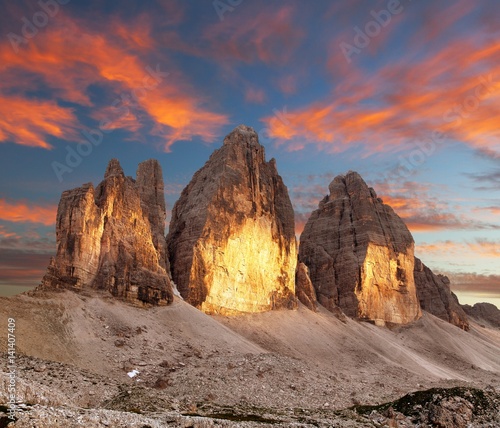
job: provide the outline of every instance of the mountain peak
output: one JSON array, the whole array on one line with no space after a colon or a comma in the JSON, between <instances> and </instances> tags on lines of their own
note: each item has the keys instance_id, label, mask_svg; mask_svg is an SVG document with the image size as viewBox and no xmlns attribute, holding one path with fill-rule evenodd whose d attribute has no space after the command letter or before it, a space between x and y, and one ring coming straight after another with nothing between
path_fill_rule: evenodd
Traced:
<instances>
[{"instance_id":1,"label":"mountain peak","mask_svg":"<svg viewBox=\"0 0 500 428\"><path fill-rule=\"evenodd\" d=\"M233 144L239 144L243 143L255 145L260 145L258 139L258 135L256 131L251 127L241 124L232 130L224 139L223 143L224 145Z\"/></svg>"},{"instance_id":2,"label":"mountain peak","mask_svg":"<svg viewBox=\"0 0 500 428\"><path fill-rule=\"evenodd\" d=\"M104 177L106 180L108 177L115 176L124 176L124 172L118 160L119 159L113 158L108 163L106 171Z\"/></svg>"},{"instance_id":3,"label":"mountain peak","mask_svg":"<svg viewBox=\"0 0 500 428\"><path fill-rule=\"evenodd\" d=\"M117 159L113 159L109 162L104 179L95 189L91 184L63 192L57 211L57 254L47 269L47 273L42 280L42 287L55 288L89 288L106 290L115 296L134 302L157 304L165 304L173 301L173 292L166 255L166 246L164 237L165 221L165 205L161 169L157 161L146 161L139 166L137 180L124 176L123 171ZM123 176L123 180L108 180L109 177Z\"/></svg>"}]
</instances>

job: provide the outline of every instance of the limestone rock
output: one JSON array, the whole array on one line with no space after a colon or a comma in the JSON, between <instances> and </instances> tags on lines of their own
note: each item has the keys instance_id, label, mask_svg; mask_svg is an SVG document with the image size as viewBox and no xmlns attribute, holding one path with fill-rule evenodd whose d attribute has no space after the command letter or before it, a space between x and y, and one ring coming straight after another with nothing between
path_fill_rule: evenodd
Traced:
<instances>
[{"instance_id":1,"label":"limestone rock","mask_svg":"<svg viewBox=\"0 0 500 428\"><path fill-rule=\"evenodd\" d=\"M496 328L500 328L500 310L494 305L490 303L477 303L472 306L470 305L461 305L466 314L481 323L483 323Z\"/></svg>"},{"instance_id":2,"label":"limestone rock","mask_svg":"<svg viewBox=\"0 0 500 428\"><path fill-rule=\"evenodd\" d=\"M296 295L300 302L301 302L311 310L316 311L317 309L317 299L315 290L310 278L309 274L309 270L304 263L298 263L296 273L296 280L295 284L296 290Z\"/></svg>"},{"instance_id":3,"label":"limestone rock","mask_svg":"<svg viewBox=\"0 0 500 428\"><path fill-rule=\"evenodd\" d=\"M264 148L259 144L257 134L252 128L240 125L225 138L223 146L212 154L209 160L193 177L174 207L167 241L173 278L183 298L193 305L208 313L220 313L227 314L264 311L281 307L292 307L296 306L294 280L297 256L293 212L287 189L277 171L275 161L266 162Z\"/></svg>"},{"instance_id":4,"label":"limestone rock","mask_svg":"<svg viewBox=\"0 0 500 428\"><path fill-rule=\"evenodd\" d=\"M359 174L352 171L343 176L337 176L329 186L330 193L321 201L317 210L313 212L306 224L300 239L299 261L304 263L310 268L310 276L318 297L319 302L332 312L337 305L348 316L374 321L378 324L390 323L403 324L414 321L422 315L417 297L413 275L414 265L414 241L409 231L404 223L389 206L384 204L377 196L374 190L368 187Z\"/></svg>"},{"instance_id":5,"label":"limestone rock","mask_svg":"<svg viewBox=\"0 0 500 428\"><path fill-rule=\"evenodd\" d=\"M103 181L95 188L90 182L81 187L63 192L58 208L56 226L57 256L51 260L47 273L42 280L41 287L70 288L89 288L106 290L115 296L129 300L157 304L166 304L173 300L173 291L168 269L164 231L166 215L161 167L156 160L149 160L140 164L137 171L137 180L125 176L118 160L112 159L109 163Z\"/></svg>"},{"instance_id":6,"label":"limestone rock","mask_svg":"<svg viewBox=\"0 0 500 428\"><path fill-rule=\"evenodd\" d=\"M469 330L469 325L467 316L459 303L455 294L451 292L449 278L442 275L436 275L416 257L415 259L415 269L414 274L417 293L420 303L422 309L465 330Z\"/></svg>"}]
</instances>

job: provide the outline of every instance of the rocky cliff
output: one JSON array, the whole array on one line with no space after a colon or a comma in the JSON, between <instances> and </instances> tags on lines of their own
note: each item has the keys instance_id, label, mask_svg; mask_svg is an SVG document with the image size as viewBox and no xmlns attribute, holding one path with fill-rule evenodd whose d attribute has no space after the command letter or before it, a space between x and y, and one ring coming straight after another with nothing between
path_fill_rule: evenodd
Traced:
<instances>
[{"instance_id":1,"label":"rocky cliff","mask_svg":"<svg viewBox=\"0 0 500 428\"><path fill-rule=\"evenodd\" d=\"M294 281L297 256L293 212L287 189L277 171L274 159L266 163L264 149L259 143L256 131L241 124L225 137L223 146L214 152L204 166L197 172L182 193L173 210L167 242L174 281L185 300L206 312L228 314L246 312L257 312L296 305Z\"/></svg>"},{"instance_id":2,"label":"rocky cliff","mask_svg":"<svg viewBox=\"0 0 500 428\"><path fill-rule=\"evenodd\" d=\"M320 303L332 311L339 306L348 316L374 321L378 324L390 323L403 324L414 321L420 317L421 313L414 282L414 241L405 224L388 205L383 204L373 189L368 187L359 174L350 171L346 176L337 176L329 186L330 194L321 201L317 210L312 213L305 227L300 239L299 261L304 263L310 268L310 276Z\"/></svg>"},{"instance_id":3,"label":"rocky cliff","mask_svg":"<svg viewBox=\"0 0 500 428\"><path fill-rule=\"evenodd\" d=\"M156 160L149 160L139 164L136 180L125 176L118 160L114 159L109 162L104 179L96 188L89 182L81 187L63 192L58 208L56 226L57 254L52 260L40 287L72 288L91 288L109 291L112 295L130 300L154 304L166 304L173 300L173 290L169 275L164 232L166 215L161 166Z\"/></svg>"},{"instance_id":4,"label":"rocky cliff","mask_svg":"<svg viewBox=\"0 0 500 428\"><path fill-rule=\"evenodd\" d=\"M469 329L467 316L459 303L455 294L451 292L449 279L445 276L435 274L417 258L415 258L415 267L414 274L417 293L420 303L422 309L465 330Z\"/></svg>"},{"instance_id":5,"label":"rocky cliff","mask_svg":"<svg viewBox=\"0 0 500 428\"><path fill-rule=\"evenodd\" d=\"M296 295L300 302L302 303L310 309L316 312L317 308L317 298L315 290L311 280L309 270L307 266L303 263L298 263L296 273L296 279L295 283L296 291Z\"/></svg>"},{"instance_id":6,"label":"rocky cliff","mask_svg":"<svg viewBox=\"0 0 500 428\"><path fill-rule=\"evenodd\" d=\"M478 322L496 328L500 328L500 311L494 304L483 302L485 303L477 303L472 306L470 305L461 305L465 313L469 316L473 318Z\"/></svg>"}]
</instances>

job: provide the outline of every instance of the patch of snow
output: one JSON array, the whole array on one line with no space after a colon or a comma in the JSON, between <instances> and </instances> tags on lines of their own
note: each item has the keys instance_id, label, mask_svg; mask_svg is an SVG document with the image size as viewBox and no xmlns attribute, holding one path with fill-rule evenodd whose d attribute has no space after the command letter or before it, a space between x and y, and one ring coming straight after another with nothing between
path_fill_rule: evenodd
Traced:
<instances>
[{"instance_id":1,"label":"patch of snow","mask_svg":"<svg viewBox=\"0 0 500 428\"><path fill-rule=\"evenodd\" d=\"M127 373L127 374L130 378L134 378L136 376L140 373L137 369L133 369L133 370Z\"/></svg>"},{"instance_id":2,"label":"patch of snow","mask_svg":"<svg viewBox=\"0 0 500 428\"><path fill-rule=\"evenodd\" d=\"M173 289L173 291L174 295L178 297L182 300L183 300L183 299L180 293L177 288L176 284L172 281Z\"/></svg>"}]
</instances>

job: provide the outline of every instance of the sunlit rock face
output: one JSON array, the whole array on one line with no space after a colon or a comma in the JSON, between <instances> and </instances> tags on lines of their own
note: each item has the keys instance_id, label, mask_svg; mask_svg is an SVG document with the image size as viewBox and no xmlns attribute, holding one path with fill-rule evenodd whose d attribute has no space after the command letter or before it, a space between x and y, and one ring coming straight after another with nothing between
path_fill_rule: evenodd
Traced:
<instances>
[{"instance_id":1,"label":"sunlit rock face","mask_svg":"<svg viewBox=\"0 0 500 428\"><path fill-rule=\"evenodd\" d=\"M149 160L140 164L137 173L137 180L125 176L118 161L114 159L109 162L104 179L95 189L91 183L63 192L58 208L56 227L57 255L52 260L42 281L41 287L72 288L90 288L106 290L115 296L128 300L154 304L167 304L173 300L173 291L168 269L164 231L166 214L161 167L156 160Z\"/></svg>"},{"instance_id":2,"label":"sunlit rock face","mask_svg":"<svg viewBox=\"0 0 500 428\"><path fill-rule=\"evenodd\" d=\"M294 228L294 214L287 190L277 171L274 159L266 163L264 149L259 143L256 131L241 124L225 138L223 146L215 151L183 191L173 210L167 241L173 278L182 297L193 305L208 313L234 314L246 312L259 312L284 307L292 308L296 305L294 282L297 255Z\"/></svg>"},{"instance_id":3,"label":"sunlit rock face","mask_svg":"<svg viewBox=\"0 0 500 428\"><path fill-rule=\"evenodd\" d=\"M415 258L415 268L414 273L417 292L422 309L465 330L469 330L469 324L467 315L459 303L457 298L450 288L450 280L445 275L436 275L425 265L417 258Z\"/></svg>"},{"instance_id":4,"label":"sunlit rock face","mask_svg":"<svg viewBox=\"0 0 500 428\"><path fill-rule=\"evenodd\" d=\"M383 204L373 189L368 187L359 174L350 171L347 175L336 177L329 186L330 194L321 201L317 210L313 212L306 224L300 239L299 261L304 263L310 268L310 277L316 291L319 302L333 312L338 306L346 315L375 322L382 325L386 323L403 324L414 321L422 315L416 292L413 273L414 267L414 241L405 224L388 205Z\"/></svg>"}]
</instances>

